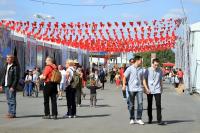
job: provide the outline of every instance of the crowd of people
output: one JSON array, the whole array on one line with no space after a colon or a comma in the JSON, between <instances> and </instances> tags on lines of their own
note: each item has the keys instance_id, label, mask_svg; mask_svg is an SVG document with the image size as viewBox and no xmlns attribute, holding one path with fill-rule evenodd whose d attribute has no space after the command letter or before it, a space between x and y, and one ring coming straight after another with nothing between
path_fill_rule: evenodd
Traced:
<instances>
[{"instance_id":1,"label":"crowd of people","mask_svg":"<svg viewBox=\"0 0 200 133\"><path fill-rule=\"evenodd\" d=\"M183 84L183 78L184 74L181 68L175 68L177 69L171 68L165 67L167 68L163 68L164 80L168 79L170 82L170 83L174 84L175 89L176 88L180 85L178 84Z\"/></svg>"},{"instance_id":2,"label":"crowd of people","mask_svg":"<svg viewBox=\"0 0 200 133\"><path fill-rule=\"evenodd\" d=\"M90 73L85 70L80 66L76 60L67 60L65 66L55 64L53 58L49 57L46 58L46 66L41 74L40 71L38 67L37 67L32 70L27 70L22 80L19 76L20 74L19 70L13 71L19 67L14 62L14 55L8 55L7 60L3 74L0 84L0 91L5 90L9 107L7 117L12 118L16 118L16 92L18 81L23 88L24 96L32 97L34 91L40 92L42 89L44 100L44 119L57 119L58 112L57 109L57 99L62 100L64 96L66 96L67 106L67 113L62 117L75 118L76 116L76 107L80 107L82 98L86 95L83 91L83 87L89 89L90 93L90 107L96 106L97 98L97 92L96 90L101 88L104 89L104 84L106 81L106 72L103 66L99 70L95 69ZM51 99L52 113L50 113L50 108L49 99ZM59 73L58 75L54 74L57 72Z\"/></svg>"},{"instance_id":3,"label":"crowd of people","mask_svg":"<svg viewBox=\"0 0 200 133\"><path fill-rule=\"evenodd\" d=\"M177 69L170 67L162 67L163 81L167 80L172 84L173 84L176 89L179 85L179 84L183 84L183 78L184 74L181 68L175 68ZM125 70L127 69L126 64L122 64L121 68L120 66L119 68L118 65L114 65L114 67L110 70L109 74L110 72L110 84L115 83L117 88L120 88L122 86L122 82L124 75ZM130 59L129 63L131 64L133 63L133 59ZM125 94L127 93L123 92L124 99L125 98L126 98ZM144 66L143 68L144 72L146 69Z\"/></svg>"},{"instance_id":4,"label":"crowd of people","mask_svg":"<svg viewBox=\"0 0 200 133\"><path fill-rule=\"evenodd\" d=\"M24 96L31 96L33 95L33 91L35 91L37 94L40 90L40 82L39 78L40 72L38 67L37 67L32 70L27 70L25 74L24 75L23 79L21 79L21 83L20 81L22 87L23 87ZM38 94L35 96L38 97Z\"/></svg>"},{"instance_id":5,"label":"crowd of people","mask_svg":"<svg viewBox=\"0 0 200 133\"><path fill-rule=\"evenodd\" d=\"M104 89L104 84L107 80L106 75L107 77L108 73L104 66L101 66L97 69L92 69L91 73L86 71L79 65L77 61L71 60L67 60L65 67L61 65L57 66L54 62L53 58L47 56L46 61L46 65L42 73L40 73L38 68L36 68L32 71L27 71L27 73L24 77L25 84L24 89L27 96L31 96L33 88L34 87L38 90L40 90L41 83L43 84L42 91L43 89L44 105L44 114L43 119L57 119L58 114L57 103L57 99L62 100L64 95L66 96L67 108L67 113L62 117L67 118L77 118L77 107L81 106L81 97L85 95L83 92L83 88L88 88L90 91L90 107L95 107L97 102L97 89ZM126 98L130 117L130 125L135 123L143 125L145 123L142 121L143 105L143 94L145 93L147 97L147 109L149 121L147 122L152 123L153 118L152 113L152 105L153 97L155 97L156 108L157 112L157 120L159 125L165 125L166 123L162 121L161 104L161 98L163 90L163 79L170 77L177 77L179 83L183 82L183 73L180 68L178 71L168 71L162 70L159 66L161 62L157 58L152 60L152 66L148 68L142 67L142 56L136 56L128 61L130 64L127 68L124 63L121 68L118 68L116 64L110 72L110 84L115 82L117 87L122 87L122 93L125 100ZM10 118L16 118L16 90L17 84L19 80L19 71L18 67L14 62L14 55L7 55L7 62L4 68L4 72L2 78L0 82L0 90L4 89L6 93L7 100L8 106L8 112L7 116ZM135 97L137 101L137 110L135 113ZM50 112L50 100L51 98L51 110ZM172 78L169 79L172 81Z\"/></svg>"}]
</instances>

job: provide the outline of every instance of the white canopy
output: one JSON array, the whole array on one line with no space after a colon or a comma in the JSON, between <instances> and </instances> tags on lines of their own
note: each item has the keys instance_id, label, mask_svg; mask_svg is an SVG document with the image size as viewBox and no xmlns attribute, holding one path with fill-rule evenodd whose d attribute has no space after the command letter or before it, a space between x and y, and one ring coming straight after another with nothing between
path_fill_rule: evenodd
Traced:
<instances>
[{"instance_id":1,"label":"white canopy","mask_svg":"<svg viewBox=\"0 0 200 133\"><path fill-rule=\"evenodd\" d=\"M195 23L191 25L190 26L190 30L193 31L199 31L200 33L200 22L196 22L198 23Z\"/></svg>"}]
</instances>

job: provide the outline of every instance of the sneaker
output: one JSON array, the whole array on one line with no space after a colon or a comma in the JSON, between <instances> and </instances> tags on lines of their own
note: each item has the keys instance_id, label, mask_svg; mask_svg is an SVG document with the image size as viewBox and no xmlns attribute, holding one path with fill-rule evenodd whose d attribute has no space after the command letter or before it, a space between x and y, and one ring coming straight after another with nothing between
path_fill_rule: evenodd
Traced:
<instances>
[{"instance_id":1,"label":"sneaker","mask_svg":"<svg viewBox=\"0 0 200 133\"><path fill-rule=\"evenodd\" d=\"M52 119L57 120L57 116L52 116Z\"/></svg>"},{"instance_id":2,"label":"sneaker","mask_svg":"<svg viewBox=\"0 0 200 133\"><path fill-rule=\"evenodd\" d=\"M69 118L68 114L66 114L62 117L65 118Z\"/></svg>"},{"instance_id":3,"label":"sneaker","mask_svg":"<svg viewBox=\"0 0 200 133\"><path fill-rule=\"evenodd\" d=\"M140 125L144 125L144 122L141 120L136 120L136 123Z\"/></svg>"},{"instance_id":4,"label":"sneaker","mask_svg":"<svg viewBox=\"0 0 200 133\"><path fill-rule=\"evenodd\" d=\"M11 116L10 112L9 114L8 112L5 116L6 118L7 116L7 118Z\"/></svg>"},{"instance_id":5,"label":"sneaker","mask_svg":"<svg viewBox=\"0 0 200 133\"><path fill-rule=\"evenodd\" d=\"M81 107L80 103L79 105L78 103L77 107Z\"/></svg>"},{"instance_id":6,"label":"sneaker","mask_svg":"<svg viewBox=\"0 0 200 133\"><path fill-rule=\"evenodd\" d=\"M77 118L77 116L75 115L73 116L71 117L73 118Z\"/></svg>"},{"instance_id":7,"label":"sneaker","mask_svg":"<svg viewBox=\"0 0 200 133\"><path fill-rule=\"evenodd\" d=\"M45 119L51 119L50 115L46 115L41 118Z\"/></svg>"},{"instance_id":8,"label":"sneaker","mask_svg":"<svg viewBox=\"0 0 200 133\"><path fill-rule=\"evenodd\" d=\"M135 124L135 122L132 118L130 121L130 124Z\"/></svg>"},{"instance_id":9,"label":"sneaker","mask_svg":"<svg viewBox=\"0 0 200 133\"><path fill-rule=\"evenodd\" d=\"M69 114L68 118L72 118L71 114L70 116Z\"/></svg>"},{"instance_id":10,"label":"sneaker","mask_svg":"<svg viewBox=\"0 0 200 133\"><path fill-rule=\"evenodd\" d=\"M7 118L11 119L16 118L16 115L14 115L10 114Z\"/></svg>"},{"instance_id":11,"label":"sneaker","mask_svg":"<svg viewBox=\"0 0 200 133\"><path fill-rule=\"evenodd\" d=\"M164 122L162 121L157 124L159 125L163 125L161 126L166 125L167 125L167 122Z\"/></svg>"}]
</instances>

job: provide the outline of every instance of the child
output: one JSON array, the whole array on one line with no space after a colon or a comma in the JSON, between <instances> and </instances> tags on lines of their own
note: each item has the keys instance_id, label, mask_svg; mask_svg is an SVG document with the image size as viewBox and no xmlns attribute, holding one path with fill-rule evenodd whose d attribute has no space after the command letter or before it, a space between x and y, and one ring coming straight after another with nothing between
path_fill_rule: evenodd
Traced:
<instances>
[{"instance_id":1,"label":"child","mask_svg":"<svg viewBox=\"0 0 200 133\"><path fill-rule=\"evenodd\" d=\"M96 82L95 79L91 79L90 86L87 86L88 89L90 89L90 107L94 106L95 107L96 107L96 103L97 101L96 97L97 93L96 90L101 88L103 87L100 87L96 86Z\"/></svg>"},{"instance_id":2,"label":"child","mask_svg":"<svg viewBox=\"0 0 200 133\"><path fill-rule=\"evenodd\" d=\"M26 75L25 80L25 91L27 96L32 96L33 84L33 76L32 71L29 71L28 75Z\"/></svg>"},{"instance_id":3,"label":"child","mask_svg":"<svg viewBox=\"0 0 200 133\"><path fill-rule=\"evenodd\" d=\"M115 80L117 88L119 88L120 84L120 76L118 71L115 77Z\"/></svg>"}]
</instances>

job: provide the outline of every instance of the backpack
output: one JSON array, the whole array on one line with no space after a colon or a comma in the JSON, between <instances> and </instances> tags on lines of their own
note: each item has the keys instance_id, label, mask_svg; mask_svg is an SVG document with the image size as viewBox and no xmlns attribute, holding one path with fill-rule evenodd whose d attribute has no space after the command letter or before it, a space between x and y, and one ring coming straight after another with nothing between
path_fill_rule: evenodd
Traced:
<instances>
[{"instance_id":1,"label":"backpack","mask_svg":"<svg viewBox=\"0 0 200 133\"><path fill-rule=\"evenodd\" d=\"M73 71L73 75L70 83L71 87L72 88L77 89L81 87L81 79L79 74L75 71Z\"/></svg>"},{"instance_id":2,"label":"backpack","mask_svg":"<svg viewBox=\"0 0 200 133\"><path fill-rule=\"evenodd\" d=\"M100 72L99 76L101 77L105 77L105 74L103 70L100 70Z\"/></svg>"},{"instance_id":3,"label":"backpack","mask_svg":"<svg viewBox=\"0 0 200 133\"><path fill-rule=\"evenodd\" d=\"M54 83L60 84L59 83L61 82L62 76L59 70L57 69L55 69L51 66L53 69L51 73L52 74L51 77L50 81Z\"/></svg>"}]
</instances>

